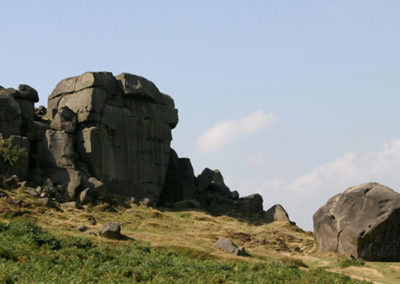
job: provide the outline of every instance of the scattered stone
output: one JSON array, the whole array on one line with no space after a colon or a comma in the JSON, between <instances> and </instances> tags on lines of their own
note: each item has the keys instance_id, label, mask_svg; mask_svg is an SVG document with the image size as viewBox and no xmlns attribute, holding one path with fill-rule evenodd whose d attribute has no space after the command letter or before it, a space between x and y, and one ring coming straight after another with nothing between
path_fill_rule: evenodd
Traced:
<instances>
[{"instance_id":1,"label":"scattered stone","mask_svg":"<svg viewBox=\"0 0 400 284\"><path fill-rule=\"evenodd\" d=\"M87 218L89 221L91 225L96 225L97 223L97 222L94 216L90 215L88 216L87 217Z\"/></svg>"},{"instance_id":2,"label":"scattered stone","mask_svg":"<svg viewBox=\"0 0 400 284\"><path fill-rule=\"evenodd\" d=\"M84 232L88 230L87 226L83 225L80 225L77 229L79 230L77 231Z\"/></svg>"},{"instance_id":3,"label":"scattered stone","mask_svg":"<svg viewBox=\"0 0 400 284\"><path fill-rule=\"evenodd\" d=\"M240 256L249 256L244 247L237 247L231 240L223 238L221 238L217 241L216 246L216 247L226 252L234 254Z\"/></svg>"},{"instance_id":4,"label":"scattered stone","mask_svg":"<svg viewBox=\"0 0 400 284\"><path fill-rule=\"evenodd\" d=\"M329 251L346 255L350 257L361 258L370 261L400 261L400 245L398 232L400 231L400 194L385 186L375 183L367 183L357 186L351 187L342 193L336 195L329 199L326 204L319 209L313 216L315 236L322 251Z\"/></svg>"},{"instance_id":5,"label":"scattered stone","mask_svg":"<svg viewBox=\"0 0 400 284\"><path fill-rule=\"evenodd\" d=\"M101 230L100 228L99 234L104 237L112 239L121 239L122 237L121 232L120 234L121 229L120 224L116 222L108 222L104 224L103 223Z\"/></svg>"},{"instance_id":6,"label":"scattered stone","mask_svg":"<svg viewBox=\"0 0 400 284\"><path fill-rule=\"evenodd\" d=\"M51 199L52 198L46 197L40 197L40 199L44 204L45 205L49 207L52 207L53 203Z\"/></svg>"}]
</instances>

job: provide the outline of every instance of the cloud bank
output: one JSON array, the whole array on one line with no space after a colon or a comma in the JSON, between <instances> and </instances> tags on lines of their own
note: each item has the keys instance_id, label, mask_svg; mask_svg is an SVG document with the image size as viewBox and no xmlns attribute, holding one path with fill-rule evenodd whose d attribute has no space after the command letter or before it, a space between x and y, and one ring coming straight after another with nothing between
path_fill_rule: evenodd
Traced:
<instances>
[{"instance_id":1,"label":"cloud bank","mask_svg":"<svg viewBox=\"0 0 400 284\"><path fill-rule=\"evenodd\" d=\"M225 120L218 123L199 137L196 142L196 148L199 153L205 154L214 152L220 149L224 146L236 139L240 137L254 132L271 124L275 121L275 116L272 114L267 114L260 110L253 112L244 117L237 120Z\"/></svg>"},{"instance_id":2,"label":"cloud bank","mask_svg":"<svg viewBox=\"0 0 400 284\"><path fill-rule=\"evenodd\" d=\"M320 207L332 196L343 191L352 186L367 182L378 182L400 192L400 139L395 139L385 144L379 149L362 153L346 153L332 161L326 163L312 169L307 173L291 180L281 179L280 178L246 182L233 179L231 181L240 192L246 194L257 191L263 196L265 209L276 203L280 203L289 211L290 217L302 227L308 230L312 230L312 216L316 211Z\"/></svg>"}]
</instances>

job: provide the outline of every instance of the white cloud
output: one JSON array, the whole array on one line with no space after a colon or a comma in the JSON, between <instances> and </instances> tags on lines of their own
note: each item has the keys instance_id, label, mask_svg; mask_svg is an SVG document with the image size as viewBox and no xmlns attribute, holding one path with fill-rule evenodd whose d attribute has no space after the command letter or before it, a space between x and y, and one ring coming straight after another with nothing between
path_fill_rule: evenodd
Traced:
<instances>
[{"instance_id":1,"label":"white cloud","mask_svg":"<svg viewBox=\"0 0 400 284\"><path fill-rule=\"evenodd\" d=\"M343 191L352 186L367 182L377 182L390 187L396 191L400 191L400 139L395 139L388 143L385 143L381 149L360 153L346 153L334 160L321 165L311 170L307 173L292 180L278 179L262 179L258 181L241 181L234 177L230 181L239 192L243 194L248 194L254 192L258 192L263 196L265 209L276 203L280 203L288 210L290 217L302 227L311 231L312 225L312 216L319 207L323 206L328 199L334 195Z\"/></svg>"},{"instance_id":2,"label":"white cloud","mask_svg":"<svg viewBox=\"0 0 400 284\"><path fill-rule=\"evenodd\" d=\"M313 194L320 191L329 191L336 193L343 191L348 187L364 182L375 181L392 185L400 186L400 139L395 139L389 143L385 143L382 149L379 150L366 152L361 154L347 153L333 161L320 166L312 170L307 174L298 178L289 184L289 189L294 192L301 192L304 194Z\"/></svg>"},{"instance_id":3,"label":"white cloud","mask_svg":"<svg viewBox=\"0 0 400 284\"><path fill-rule=\"evenodd\" d=\"M209 153L214 152L218 150L235 139L239 137L244 135L249 134L267 126L274 122L275 118L273 114L266 114L262 111L258 110L238 120L226 120L218 123L211 128L198 138L196 142L196 149L201 153Z\"/></svg>"}]
</instances>

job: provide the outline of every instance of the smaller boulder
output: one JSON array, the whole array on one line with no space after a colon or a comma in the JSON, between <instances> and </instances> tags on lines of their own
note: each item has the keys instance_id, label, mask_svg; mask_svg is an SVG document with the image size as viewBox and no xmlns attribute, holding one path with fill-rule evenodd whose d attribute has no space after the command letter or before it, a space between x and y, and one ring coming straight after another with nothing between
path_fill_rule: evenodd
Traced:
<instances>
[{"instance_id":1,"label":"smaller boulder","mask_svg":"<svg viewBox=\"0 0 400 284\"><path fill-rule=\"evenodd\" d=\"M217 241L216 246L216 247L226 252L234 254L240 256L249 256L244 247L236 247L238 246L231 241L231 240L223 238L221 238Z\"/></svg>"},{"instance_id":2,"label":"smaller boulder","mask_svg":"<svg viewBox=\"0 0 400 284\"><path fill-rule=\"evenodd\" d=\"M83 225L80 225L77 229L79 230L77 231L84 232L88 230L87 226Z\"/></svg>"},{"instance_id":3,"label":"smaller boulder","mask_svg":"<svg viewBox=\"0 0 400 284\"><path fill-rule=\"evenodd\" d=\"M97 222L94 216L90 215L88 216L87 217L87 218L91 225L96 225L97 223Z\"/></svg>"},{"instance_id":4,"label":"smaller boulder","mask_svg":"<svg viewBox=\"0 0 400 284\"><path fill-rule=\"evenodd\" d=\"M33 197L38 197L39 195L39 194L34 188L28 187L24 189L24 192L32 196Z\"/></svg>"},{"instance_id":5,"label":"smaller boulder","mask_svg":"<svg viewBox=\"0 0 400 284\"><path fill-rule=\"evenodd\" d=\"M265 212L265 217L267 222L281 221L285 221L290 222L289 217L285 209L279 204L276 204L273 206Z\"/></svg>"},{"instance_id":6,"label":"smaller boulder","mask_svg":"<svg viewBox=\"0 0 400 284\"><path fill-rule=\"evenodd\" d=\"M120 230L121 232L121 227L119 223L115 222L108 222L104 224L103 224L99 232L100 235L107 238L114 239L121 239L122 237Z\"/></svg>"}]
</instances>

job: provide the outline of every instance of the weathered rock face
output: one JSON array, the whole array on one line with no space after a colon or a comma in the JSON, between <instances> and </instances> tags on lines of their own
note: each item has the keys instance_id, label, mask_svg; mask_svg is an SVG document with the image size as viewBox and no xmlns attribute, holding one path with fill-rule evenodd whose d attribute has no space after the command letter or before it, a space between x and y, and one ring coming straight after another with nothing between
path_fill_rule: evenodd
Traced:
<instances>
[{"instance_id":1,"label":"weathered rock face","mask_svg":"<svg viewBox=\"0 0 400 284\"><path fill-rule=\"evenodd\" d=\"M399 236L400 228L400 194L385 186L375 183L366 183L355 187L351 187L344 192L334 196L322 207L313 215L314 223L314 232L320 247L321 251L330 251L371 261L400 261L400 240Z\"/></svg>"},{"instance_id":2,"label":"weathered rock face","mask_svg":"<svg viewBox=\"0 0 400 284\"><path fill-rule=\"evenodd\" d=\"M55 156L56 166L80 172L83 185L88 177L94 177L103 182L109 193L134 196L138 199L147 198L157 203L163 187L169 160L170 153L171 129L176 126L178 120L177 111L171 98L161 93L153 83L142 77L124 73L116 77L107 72L89 72L77 77L68 78L60 82L49 97L48 110L53 118L51 129L46 135L49 145L58 145L56 149L50 151ZM79 168L78 162L83 162L84 169ZM71 188L71 195L75 194Z\"/></svg>"},{"instance_id":3,"label":"weathered rock face","mask_svg":"<svg viewBox=\"0 0 400 284\"><path fill-rule=\"evenodd\" d=\"M172 98L160 92L153 83L142 77L126 73L114 77L110 72L87 72L82 75L65 79L58 83L48 99L48 110L44 106L34 109L34 103L38 101L38 93L28 85L19 85L18 90L0 88L0 134L5 138L12 138L13 143L25 148L29 155L17 176L24 179L29 176L32 181L44 186L40 196L52 202L56 200L60 202L74 200L80 203L98 202L99 197L116 194L132 197L140 204L147 206L154 205L170 206L174 208L188 208L203 209L214 215L226 215L261 223L284 219L287 215L283 208L276 208L272 211L264 212L262 198L258 193L241 198L236 190L232 192L225 184L221 173L217 170L206 169L196 178L189 158L179 158L177 154L169 145L172 139L171 130L178 124L178 115ZM0 174L4 172L5 164L0 166ZM47 190L45 185L50 182Z\"/></svg>"}]
</instances>

